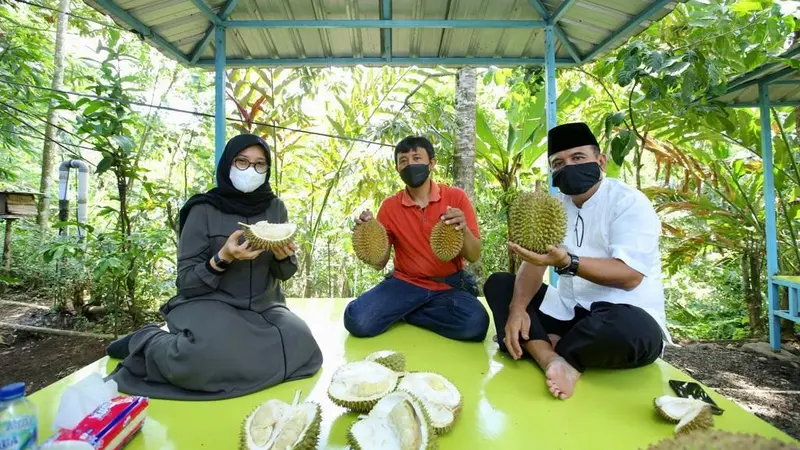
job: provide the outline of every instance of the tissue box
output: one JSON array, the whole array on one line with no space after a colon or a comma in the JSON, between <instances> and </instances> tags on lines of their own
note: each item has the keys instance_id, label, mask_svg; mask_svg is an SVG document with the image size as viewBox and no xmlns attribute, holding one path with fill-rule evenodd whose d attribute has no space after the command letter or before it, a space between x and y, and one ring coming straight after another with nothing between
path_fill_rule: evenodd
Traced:
<instances>
[{"instance_id":1,"label":"tissue box","mask_svg":"<svg viewBox=\"0 0 800 450\"><path fill-rule=\"evenodd\" d=\"M119 450L142 428L149 402L147 398L138 396L124 397L119 396L103 403L90 414L80 421L74 429L62 429L43 445L42 449L81 448L96 450Z\"/></svg>"}]
</instances>

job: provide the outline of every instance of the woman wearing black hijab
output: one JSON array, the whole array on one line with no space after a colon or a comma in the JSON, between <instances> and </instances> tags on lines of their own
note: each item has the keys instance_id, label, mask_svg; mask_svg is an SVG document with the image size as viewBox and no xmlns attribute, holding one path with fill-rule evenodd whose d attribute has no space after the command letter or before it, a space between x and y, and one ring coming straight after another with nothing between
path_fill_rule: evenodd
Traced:
<instances>
[{"instance_id":1,"label":"woman wearing black hijab","mask_svg":"<svg viewBox=\"0 0 800 450\"><path fill-rule=\"evenodd\" d=\"M268 145L258 136L245 134L234 137L227 144L216 172L218 187L189 199L180 212L177 285L178 294L161 307L161 312L167 322L168 332L153 325L147 326L111 344L108 349L109 357L123 359L112 375L121 392L153 398L188 400L209 400L236 397L257 391L285 381L309 377L315 374L322 365L321 352L308 326L288 309L279 283L289 279L298 270L294 244L270 251L253 250L243 241L238 223L253 223L264 220L274 223L288 222L288 212L283 202L273 194L268 181L270 173L270 153Z\"/></svg>"}]
</instances>

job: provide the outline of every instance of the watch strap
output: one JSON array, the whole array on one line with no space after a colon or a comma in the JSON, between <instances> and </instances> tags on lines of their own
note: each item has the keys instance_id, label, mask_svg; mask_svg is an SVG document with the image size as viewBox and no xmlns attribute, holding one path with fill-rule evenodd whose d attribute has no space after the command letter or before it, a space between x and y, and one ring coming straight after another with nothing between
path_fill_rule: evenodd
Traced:
<instances>
[{"instance_id":1,"label":"watch strap","mask_svg":"<svg viewBox=\"0 0 800 450\"><path fill-rule=\"evenodd\" d=\"M213 259L216 266L222 269L226 269L228 268L230 264L229 262L222 259L218 251L214 256Z\"/></svg>"}]
</instances>

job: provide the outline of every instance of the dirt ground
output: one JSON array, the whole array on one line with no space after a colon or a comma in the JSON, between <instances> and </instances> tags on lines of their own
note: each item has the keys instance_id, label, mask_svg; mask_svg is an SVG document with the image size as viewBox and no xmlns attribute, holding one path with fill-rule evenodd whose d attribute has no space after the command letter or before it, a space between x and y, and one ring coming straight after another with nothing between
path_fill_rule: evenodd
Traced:
<instances>
[{"instance_id":1,"label":"dirt ground","mask_svg":"<svg viewBox=\"0 0 800 450\"><path fill-rule=\"evenodd\" d=\"M664 359L713 389L795 438L800 439L800 356L788 362L742 350L741 342L684 344L681 348L667 348ZM32 393L62 378L72 372L102 357L110 340L85 337L47 336L21 331L12 332L0 327L0 386L17 381L26 381L28 393ZM55 315L40 304L37 308L0 303L0 320L5 322L68 329L74 324L72 318ZM782 354L800 354L800 348L796 344Z\"/></svg>"}]
</instances>

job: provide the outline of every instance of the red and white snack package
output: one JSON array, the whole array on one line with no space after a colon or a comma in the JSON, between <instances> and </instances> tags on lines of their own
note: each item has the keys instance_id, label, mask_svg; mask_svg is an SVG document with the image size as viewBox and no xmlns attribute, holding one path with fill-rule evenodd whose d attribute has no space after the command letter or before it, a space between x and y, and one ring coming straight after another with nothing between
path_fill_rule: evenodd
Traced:
<instances>
[{"instance_id":1,"label":"red and white snack package","mask_svg":"<svg viewBox=\"0 0 800 450\"><path fill-rule=\"evenodd\" d=\"M124 447L141 428L145 419L149 400L145 397L132 396L126 397L118 396L100 405L94 412L82 419L73 430L61 429L53 437L43 444L42 450L118 450Z\"/></svg>"}]
</instances>

